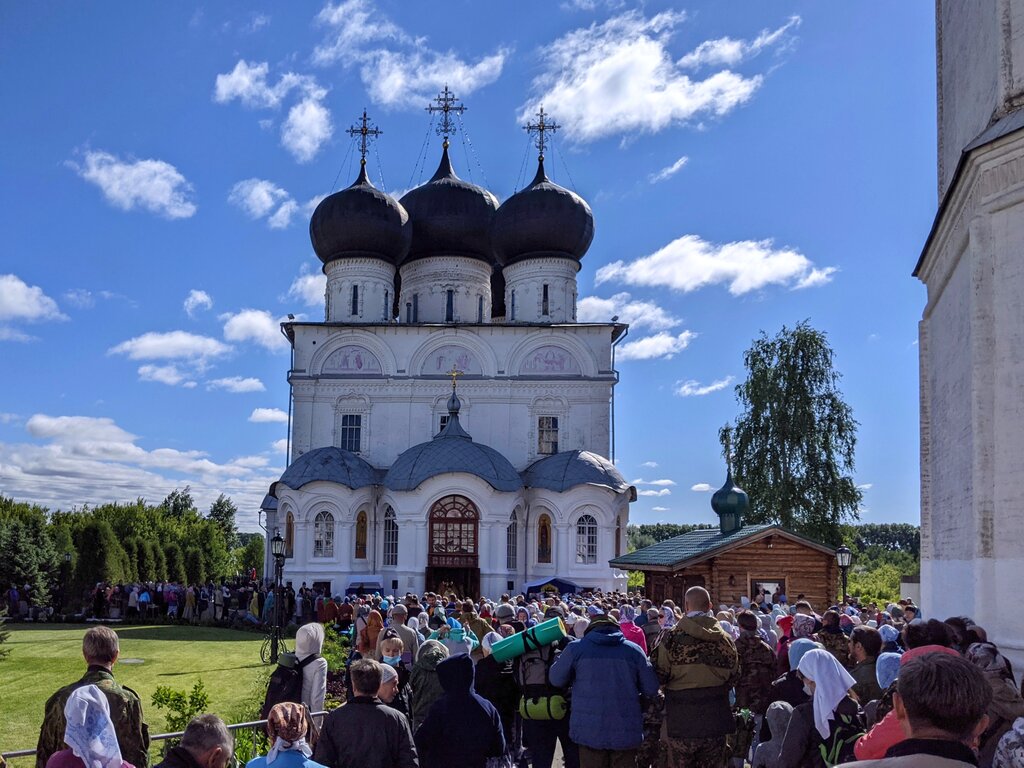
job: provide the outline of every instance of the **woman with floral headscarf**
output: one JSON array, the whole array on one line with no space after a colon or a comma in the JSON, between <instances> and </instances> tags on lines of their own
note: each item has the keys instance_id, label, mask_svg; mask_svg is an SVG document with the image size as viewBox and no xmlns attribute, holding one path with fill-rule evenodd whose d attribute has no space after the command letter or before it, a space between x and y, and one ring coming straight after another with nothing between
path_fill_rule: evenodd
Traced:
<instances>
[{"instance_id":1,"label":"woman with floral headscarf","mask_svg":"<svg viewBox=\"0 0 1024 768\"><path fill-rule=\"evenodd\" d=\"M266 729L272 745L267 755L254 758L246 764L247 768L326 768L311 759L318 735L317 730L311 719L309 710L305 705L291 702L284 702L274 706L268 714Z\"/></svg>"},{"instance_id":2,"label":"woman with floral headscarf","mask_svg":"<svg viewBox=\"0 0 1024 768\"><path fill-rule=\"evenodd\" d=\"M50 755L45 768L135 768L123 760L111 717L107 698L96 685L87 685L76 689L70 694L64 708L65 724L64 741L68 748Z\"/></svg>"}]
</instances>

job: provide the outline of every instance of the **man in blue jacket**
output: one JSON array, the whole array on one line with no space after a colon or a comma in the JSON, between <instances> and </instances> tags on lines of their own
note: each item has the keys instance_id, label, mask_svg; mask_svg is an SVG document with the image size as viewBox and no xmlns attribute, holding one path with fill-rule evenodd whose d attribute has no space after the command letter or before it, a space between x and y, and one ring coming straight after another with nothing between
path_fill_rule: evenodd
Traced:
<instances>
[{"instance_id":1,"label":"man in blue jacket","mask_svg":"<svg viewBox=\"0 0 1024 768\"><path fill-rule=\"evenodd\" d=\"M551 684L561 687L572 686L572 702L570 714L570 738L579 745L581 768L633 768L637 751L643 740L643 723L640 696L655 697L659 687L657 677L648 659L639 646L625 639L613 618L603 614L593 618L582 639L568 645L551 667L549 677Z\"/></svg>"}]
</instances>

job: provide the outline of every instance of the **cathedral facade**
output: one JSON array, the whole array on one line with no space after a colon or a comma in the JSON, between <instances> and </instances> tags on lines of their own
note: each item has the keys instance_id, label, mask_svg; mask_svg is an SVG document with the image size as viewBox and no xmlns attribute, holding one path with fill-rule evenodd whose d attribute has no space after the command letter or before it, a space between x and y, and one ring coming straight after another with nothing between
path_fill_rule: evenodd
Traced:
<instances>
[{"instance_id":1,"label":"cathedral facade","mask_svg":"<svg viewBox=\"0 0 1024 768\"><path fill-rule=\"evenodd\" d=\"M614 346L627 330L621 323L576 323L577 271L595 233L592 212L583 199L546 178L542 153L535 180L501 205L491 192L457 177L449 160L447 136L435 176L397 201L371 185L363 166L354 184L322 200L310 222L311 240L327 277L325 322L287 322L283 327L292 345L289 466L263 502L269 529L286 539L285 581L322 586L334 594L373 588L389 593L450 589L473 597L525 590L556 579L579 588L625 588L626 577L607 563L624 552L629 505L636 492L607 458L611 449Z\"/></svg>"}]
</instances>

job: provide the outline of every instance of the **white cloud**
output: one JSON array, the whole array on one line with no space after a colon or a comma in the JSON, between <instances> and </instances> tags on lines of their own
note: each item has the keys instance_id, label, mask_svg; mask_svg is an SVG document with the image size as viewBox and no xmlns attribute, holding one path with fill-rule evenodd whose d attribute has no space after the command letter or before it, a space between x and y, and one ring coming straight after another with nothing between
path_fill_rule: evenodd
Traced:
<instances>
[{"instance_id":1,"label":"white cloud","mask_svg":"<svg viewBox=\"0 0 1024 768\"><path fill-rule=\"evenodd\" d=\"M255 408L247 420L254 423L287 423L288 417L287 413L279 409L273 408Z\"/></svg>"},{"instance_id":2,"label":"white cloud","mask_svg":"<svg viewBox=\"0 0 1024 768\"><path fill-rule=\"evenodd\" d=\"M656 468L660 465L655 461L644 461L640 466L647 468Z\"/></svg>"},{"instance_id":3,"label":"white cloud","mask_svg":"<svg viewBox=\"0 0 1024 768\"><path fill-rule=\"evenodd\" d=\"M473 62L463 59L454 50L438 51L428 46L426 38L415 38L376 10L370 0L346 0L335 4L328 4L318 16L318 21L330 31L313 53L314 62L321 65L340 64L346 67L358 66L363 84L373 102L387 107L421 107L447 84L459 96L466 96L498 79L510 54L508 49L502 48Z\"/></svg>"},{"instance_id":4,"label":"white cloud","mask_svg":"<svg viewBox=\"0 0 1024 768\"><path fill-rule=\"evenodd\" d=\"M789 31L796 28L801 22L800 16L793 16L782 26L774 30L765 29L753 40L739 40L727 37L702 42L697 48L682 57L678 62L679 66L686 68L696 68L704 66L734 66L745 60L756 56L766 48L786 40Z\"/></svg>"},{"instance_id":5,"label":"white cloud","mask_svg":"<svg viewBox=\"0 0 1024 768\"><path fill-rule=\"evenodd\" d=\"M119 159L111 153L100 151L86 151L83 165L68 163L82 178L97 185L109 203L120 209L128 211L138 208L152 212L169 219L189 218L195 214L197 207L192 198L193 188L184 176L172 165L162 160L150 159L132 161Z\"/></svg>"},{"instance_id":6,"label":"white cloud","mask_svg":"<svg viewBox=\"0 0 1024 768\"><path fill-rule=\"evenodd\" d=\"M686 349L697 334L690 331L684 331L677 335L663 332L631 342L626 343L617 349L616 359L620 361L660 359L670 359L676 354Z\"/></svg>"},{"instance_id":7,"label":"white cloud","mask_svg":"<svg viewBox=\"0 0 1024 768\"><path fill-rule=\"evenodd\" d=\"M276 452L283 453L287 452L288 442L286 438L282 438L275 441L271 444L272 449Z\"/></svg>"},{"instance_id":8,"label":"white cloud","mask_svg":"<svg viewBox=\"0 0 1024 768\"><path fill-rule=\"evenodd\" d=\"M698 492L710 492L714 490L713 486L707 483L698 483L691 486L691 491Z\"/></svg>"},{"instance_id":9,"label":"white cloud","mask_svg":"<svg viewBox=\"0 0 1024 768\"><path fill-rule=\"evenodd\" d=\"M667 488L662 488L658 490L648 489L638 491L638 496L649 497L663 497L671 495L671 490Z\"/></svg>"},{"instance_id":10,"label":"white cloud","mask_svg":"<svg viewBox=\"0 0 1024 768\"><path fill-rule=\"evenodd\" d=\"M265 386L259 378L251 377L246 378L236 376L211 380L207 384L207 389L222 389L228 392L235 393L244 393L265 391Z\"/></svg>"},{"instance_id":11,"label":"white cloud","mask_svg":"<svg viewBox=\"0 0 1024 768\"><path fill-rule=\"evenodd\" d=\"M68 320L67 316L61 312L56 302L43 291L40 287L29 285L14 274L2 274L0 278L0 341L28 342L34 340L32 336L15 327L5 325L9 322L35 322Z\"/></svg>"},{"instance_id":12,"label":"white cloud","mask_svg":"<svg viewBox=\"0 0 1024 768\"><path fill-rule=\"evenodd\" d=\"M633 300L629 293L621 292L606 299L594 296L585 297L578 302L577 313L579 322L607 322L617 315L619 322L627 323L635 330L645 328L656 331L668 330L678 326L682 322L652 301Z\"/></svg>"},{"instance_id":13,"label":"white cloud","mask_svg":"<svg viewBox=\"0 0 1024 768\"><path fill-rule=\"evenodd\" d=\"M178 330L169 332L149 332L125 341L109 349L107 354L123 354L134 360L177 359L200 361L222 356L231 351L231 347L215 339Z\"/></svg>"},{"instance_id":14,"label":"white cloud","mask_svg":"<svg viewBox=\"0 0 1024 768\"><path fill-rule=\"evenodd\" d=\"M265 219L270 229L283 229L291 224L295 215L301 212L309 217L324 196L316 196L302 206L296 202L288 192L271 181L257 178L250 178L235 183L229 192L228 201L243 211L253 220Z\"/></svg>"},{"instance_id":15,"label":"white cloud","mask_svg":"<svg viewBox=\"0 0 1024 768\"><path fill-rule=\"evenodd\" d=\"M649 481L644 480L641 478L632 481L632 485L662 486L660 487L676 486L676 482L670 479L660 479Z\"/></svg>"},{"instance_id":16,"label":"white cloud","mask_svg":"<svg viewBox=\"0 0 1024 768\"><path fill-rule=\"evenodd\" d=\"M662 506L654 506L656 507L652 507L652 511L659 512L665 512L670 511L670 508Z\"/></svg>"},{"instance_id":17,"label":"white cloud","mask_svg":"<svg viewBox=\"0 0 1024 768\"><path fill-rule=\"evenodd\" d=\"M175 365L160 366L151 364L147 364L139 367L138 372L141 381L157 382L172 386L180 385L186 388L194 388L196 384L195 380L190 379L189 375L181 370Z\"/></svg>"},{"instance_id":18,"label":"white cloud","mask_svg":"<svg viewBox=\"0 0 1024 768\"><path fill-rule=\"evenodd\" d=\"M714 381L710 384L702 386L697 380L677 381L674 388L674 394L683 397L704 396L724 389L730 385L734 377L730 375L722 379Z\"/></svg>"},{"instance_id":19,"label":"white cloud","mask_svg":"<svg viewBox=\"0 0 1024 768\"><path fill-rule=\"evenodd\" d=\"M221 315L219 319L224 322L223 337L229 341L244 342L253 342L271 351L278 351L288 348L289 344L282 334L280 327L281 319L275 320L267 310L245 309L235 314L228 313Z\"/></svg>"},{"instance_id":20,"label":"white cloud","mask_svg":"<svg viewBox=\"0 0 1024 768\"><path fill-rule=\"evenodd\" d=\"M564 131L570 140L585 142L619 134L654 133L671 126L709 117L722 117L750 99L762 82L762 75L747 77L727 70L719 71L703 79L693 80L674 62L668 46L675 29L686 18L683 12L665 11L647 19L639 11L630 11L601 23L569 32L540 51L542 70L532 83L531 97L519 112L523 122L536 112L540 104L558 105L557 116L565 127Z\"/></svg>"},{"instance_id":21,"label":"white cloud","mask_svg":"<svg viewBox=\"0 0 1024 768\"><path fill-rule=\"evenodd\" d=\"M229 494L240 509L239 521L243 529L255 528L256 512L269 484L280 476L280 469L269 468L267 456L240 456L221 463L214 461L204 451L161 448L146 450L136 444L140 438L124 429L108 418L35 414L25 424L26 433L38 442L0 444L0 486L6 494L18 499L57 508L112 502L130 502L141 496L154 504L174 489L189 485L199 508L207 507L222 492Z\"/></svg>"},{"instance_id":22,"label":"white cloud","mask_svg":"<svg viewBox=\"0 0 1024 768\"><path fill-rule=\"evenodd\" d=\"M63 297L66 302L77 308L82 309L92 308L95 304L95 298L90 290L77 288L75 289L70 289L64 292Z\"/></svg>"},{"instance_id":23,"label":"white cloud","mask_svg":"<svg viewBox=\"0 0 1024 768\"><path fill-rule=\"evenodd\" d=\"M732 295L741 295L773 284L799 288L828 283L835 269L830 267L819 271L805 255L792 248L775 248L772 240L730 242L725 245L710 243L695 235L688 235L678 238L654 253L629 262L615 261L598 269L594 282L599 285L614 279L634 286L665 287L680 291L688 292L710 285L726 283Z\"/></svg>"},{"instance_id":24,"label":"white cloud","mask_svg":"<svg viewBox=\"0 0 1024 768\"><path fill-rule=\"evenodd\" d=\"M317 99L308 97L292 107L281 130L282 145L301 163L307 162L314 158L320 148L334 134L330 111Z\"/></svg>"},{"instance_id":25,"label":"white cloud","mask_svg":"<svg viewBox=\"0 0 1024 768\"><path fill-rule=\"evenodd\" d=\"M680 156L676 161L654 173L650 174L648 178L651 183L658 183L666 180L672 177L686 165L689 159L687 156Z\"/></svg>"},{"instance_id":26,"label":"white cloud","mask_svg":"<svg viewBox=\"0 0 1024 768\"><path fill-rule=\"evenodd\" d=\"M322 272L310 273L307 266L303 265L302 269L289 288L287 297L302 301L306 306L323 308L325 303L326 277Z\"/></svg>"},{"instance_id":27,"label":"white cloud","mask_svg":"<svg viewBox=\"0 0 1024 768\"><path fill-rule=\"evenodd\" d=\"M857 488L861 490L869 490L873 487L873 483L863 483L865 484L861 484L857 485Z\"/></svg>"},{"instance_id":28,"label":"white cloud","mask_svg":"<svg viewBox=\"0 0 1024 768\"><path fill-rule=\"evenodd\" d=\"M195 313L200 310L209 310L213 305L213 301L209 294L204 291L196 289L191 289L183 304L183 308L189 317L194 317Z\"/></svg>"},{"instance_id":29,"label":"white cloud","mask_svg":"<svg viewBox=\"0 0 1024 768\"><path fill-rule=\"evenodd\" d=\"M260 13L254 15L246 25L242 29L243 32L250 33L254 33L266 26L270 25L271 17L265 14Z\"/></svg>"}]
</instances>

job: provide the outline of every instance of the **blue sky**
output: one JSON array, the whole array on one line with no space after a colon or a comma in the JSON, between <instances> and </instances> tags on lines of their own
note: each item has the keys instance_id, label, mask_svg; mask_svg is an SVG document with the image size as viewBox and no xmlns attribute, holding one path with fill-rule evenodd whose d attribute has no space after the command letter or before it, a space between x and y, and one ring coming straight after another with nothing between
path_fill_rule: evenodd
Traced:
<instances>
[{"instance_id":1,"label":"blue sky","mask_svg":"<svg viewBox=\"0 0 1024 768\"><path fill-rule=\"evenodd\" d=\"M918 520L917 332L925 290L910 275L936 208L934 22L929 3L629 3L612 2L416 4L351 0L326 4L0 5L0 160L4 241L0 260L0 493L57 507L142 497L155 501L188 482L204 507L223 489L240 504L242 528L253 529L259 499L283 468L288 354L276 323L288 313L322 319L319 267L308 240L308 215L318 199L354 179L358 157L346 131L365 107L384 132L368 157L374 183L396 195L430 177L441 151L423 106L446 82L469 107L452 147L456 170L505 199L532 177L534 156L521 125L540 102L561 125L546 167L557 182L576 189L594 208L597 234L579 275L583 319L632 318L617 390L616 462L642 493L630 516L635 523L713 521L706 489L724 480L716 430L739 411L732 388L743 375L742 354L756 334L806 319L829 334L847 399L860 423L856 479L865 489L862 519L871 522Z\"/></svg>"}]
</instances>

